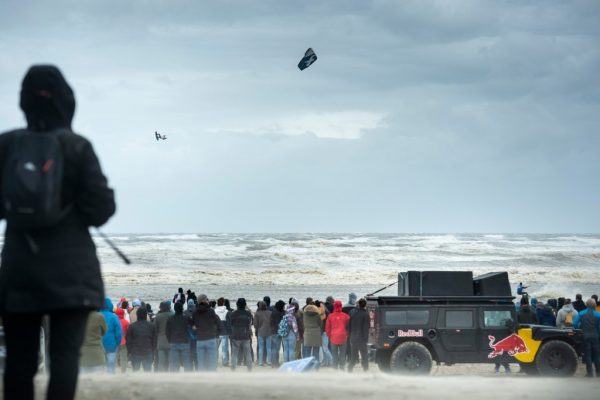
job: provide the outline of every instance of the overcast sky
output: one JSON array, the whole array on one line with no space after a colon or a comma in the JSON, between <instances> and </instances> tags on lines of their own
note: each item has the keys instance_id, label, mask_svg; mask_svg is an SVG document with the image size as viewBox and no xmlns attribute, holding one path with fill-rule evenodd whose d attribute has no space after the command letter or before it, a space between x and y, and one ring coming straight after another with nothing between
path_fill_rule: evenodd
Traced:
<instances>
[{"instance_id":1,"label":"overcast sky","mask_svg":"<svg viewBox=\"0 0 600 400\"><path fill-rule=\"evenodd\" d=\"M76 92L77 106L73 128L91 140L117 196L118 212L104 230L111 232L600 232L600 1L403 1L391 0L297 1L274 0L204 1L29 1L1 0L0 5L0 128L5 131L25 123L18 106L20 83L29 65L48 62L59 66ZM309 46L319 55L315 64L301 72L296 65ZM167 135L167 141L154 141L154 130Z\"/></svg>"}]
</instances>

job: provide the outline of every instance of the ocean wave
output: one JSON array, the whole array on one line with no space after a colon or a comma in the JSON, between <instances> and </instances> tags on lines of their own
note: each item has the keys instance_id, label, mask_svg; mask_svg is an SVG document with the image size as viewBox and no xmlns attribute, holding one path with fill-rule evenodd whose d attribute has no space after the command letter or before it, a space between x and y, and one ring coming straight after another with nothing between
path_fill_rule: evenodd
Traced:
<instances>
[{"instance_id":1,"label":"ocean wave","mask_svg":"<svg viewBox=\"0 0 600 400\"><path fill-rule=\"evenodd\" d=\"M107 285L153 286L176 285L183 282L216 286L241 284L256 285L385 285L396 279L398 272L409 270L456 270L473 271L475 275L498 271L508 271L511 283L528 282L545 294L574 290L597 282L600 271L600 235L567 235L459 234L437 235L417 234L168 234L146 235L123 234L110 236L134 262L126 269L110 247L99 238L94 236Z\"/></svg>"}]
</instances>

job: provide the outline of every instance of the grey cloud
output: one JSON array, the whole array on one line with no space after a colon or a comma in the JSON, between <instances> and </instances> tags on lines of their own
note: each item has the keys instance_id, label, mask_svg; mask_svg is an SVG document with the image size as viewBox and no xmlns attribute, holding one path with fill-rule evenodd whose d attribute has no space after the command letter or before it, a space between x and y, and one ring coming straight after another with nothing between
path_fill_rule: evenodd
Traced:
<instances>
[{"instance_id":1,"label":"grey cloud","mask_svg":"<svg viewBox=\"0 0 600 400\"><path fill-rule=\"evenodd\" d=\"M598 126L600 51L598 47L600 5L594 1L332 1L328 2L268 1L153 1L83 2L79 1L27 2L9 0L0 4L0 77L0 118L8 128L23 123L17 100L20 81L27 67L34 62L57 62L75 88L78 101L75 128L92 139L119 197L119 214L108 228L123 231L594 231L598 225L597 200L600 193L593 183L600 172ZM387 116L382 123L349 141L308 134L287 135L284 121L308 115L342 115L353 112ZM300 73L295 65L307 47L313 47L320 57L315 65ZM158 129L170 138L157 144L151 135Z\"/></svg>"}]
</instances>

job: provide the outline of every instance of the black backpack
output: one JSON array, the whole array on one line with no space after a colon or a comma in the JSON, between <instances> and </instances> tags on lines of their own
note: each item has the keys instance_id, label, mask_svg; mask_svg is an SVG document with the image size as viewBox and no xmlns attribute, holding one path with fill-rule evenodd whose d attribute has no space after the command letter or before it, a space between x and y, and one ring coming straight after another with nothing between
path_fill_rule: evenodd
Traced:
<instances>
[{"instance_id":1,"label":"black backpack","mask_svg":"<svg viewBox=\"0 0 600 400\"><path fill-rule=\"evenodd\" d=\"M2 204L7 223L13 227L24 230L32 230L49 227L57 223L67 212L62 207L61 196L63 176L63 154L59 137L64 130L56 130L49 132L39 133L28 131L23 131L16 134L7 154L2 177Z\"/></svg>"}]
</instances>

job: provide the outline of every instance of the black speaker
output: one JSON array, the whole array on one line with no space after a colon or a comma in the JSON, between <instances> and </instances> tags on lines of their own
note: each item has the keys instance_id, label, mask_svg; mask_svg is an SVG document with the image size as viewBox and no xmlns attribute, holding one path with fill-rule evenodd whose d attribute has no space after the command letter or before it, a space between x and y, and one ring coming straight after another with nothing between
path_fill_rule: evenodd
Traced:
<instances>
[{"instance_id":1,"label":"black speaker","mask_svg":"<svg viewBox=\"0 0 600 400\"><path fill-rule=\"evenodd\" d=\"M473 277L471 271L410 271L398 273L398 296L473 296Z\"/></svg>"},{"instance_id":2,"label":"black speaker","mask_svg":"<svg viewBox=\"0 0 600 400\"><path fill-rule=\"evenodd\" d=\"M497 296L508 297L512 296L511 289L507 272L493 272L485 274L473 278L473 288L475 296Z\"/></svg>"}]
</instances>

